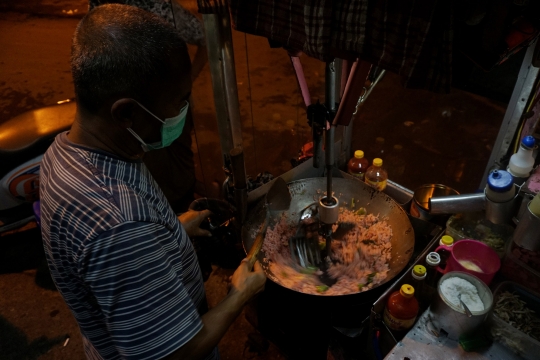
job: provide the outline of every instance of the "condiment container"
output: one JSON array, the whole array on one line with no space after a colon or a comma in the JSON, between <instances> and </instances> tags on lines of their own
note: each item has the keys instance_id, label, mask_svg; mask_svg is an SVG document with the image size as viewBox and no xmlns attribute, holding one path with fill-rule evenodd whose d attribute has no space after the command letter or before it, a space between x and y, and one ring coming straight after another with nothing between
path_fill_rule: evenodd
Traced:
<instances>
[{"instance_id":1,"label":"condiment container","mask_svg":"<svg viewBox=\"0 0 540 360\"><path fill-rule=\"evenodd\" d=\"M524 182L529 175L534 165L533 149L535 145L535 141L534 137L530 136L526 136L521 142L517 153L516 153L511 156L507 170L514 178L514 182L520 185Z\"/></svg>"},{"instance_id":2,"label":"condiment container","mask_svg":"<svg viewBox=\"0 0 540 360\"><path fill-rule=\"evenodd\" d=\"M414 287L408 284L405 284L401 286L400 290L394 292L389 297L384 311L383 320L390 330L401 331L409 329L413 326L419 311L419 305L417 299L414 297L415 291Z\"/></svg>"},{"instance_id":3,"label":"condiment container","mask_svg":"<svg viewBox=\"0 0 540 360\"><path fill-rule=\"evenodd\" d=\"M477 277L487 285L489 285L495 274L500 268L500 259L497 253L487 245L477 240L465 239L457 242L451 247L444 245L438 247L434 250L437 252L441 249L446 249L451 253L447 261L446 269L437 268L440 272L445 273L453 271L464 271Z\"/></svg>"},{"instance_id":4,"label":"condiment container","mask_svg":"<svg viewBox=\"0 0 540 360\"><path fill-rule=\"evenodd\" d=\"M518 187L514 185L514 178L509 172L502 170L496 170L488 175L487 184L485 188L485 218L495 224L512 224L512 218L518 211L519 204L516 200L519 193Z\"/></svg>"},{"instance_id":5,"label":"condiment container","mask_svg":"<svg viewBox=\"0 0 540 360\"><path fill-rule=\"evenodd\" d=\"M364 152L361 150L357 150L354 152L354 156L350 159L347 165L348 173L354 177L359 180L364 181L366 172L369 166L369 162L364 156Z\"/></svg>"},{"instance_id":6,"label":"condiment container","mask_svg":"<svg viewBox=\"0 0 540 360\"><path fill-rule=\"evenodd\" d=\"M425 281L427 277L426 267L422 265L415 265L411 272L411 284L415 290L415 296L419 303L421 309L425 309L428 303L428 299L426 295L425 286Z\"/></svg>"},{"instance_id":7,"label":"condiment container","mask_svg":"<svg viewBox=\"0 0 540 360\"><path fill-rule=\"evenodd\" d=\"M379 191L383 191L387 185L388 175L387 171L383 167L383 160L379 158L375 158L373 161L372 166L370 166L366 172L365 177L365 182L372 187Z\"/></svg>"},{"instance_id":8,"label":"condiment container","mask_svg":"<svg viewBox=\"0 0 540 360\"><path fill-rule=\"evenodd\" d=\"M514 232L513 241L520 246L526 249L533 251L540 251L540 216L536 215L531 208L532 201L528 203L526 208L519 218L519 222Z\"/></svg>"},{"instance_id":9,"label":"condiment container","mask_svg":"<svg viewBox=\"0 0 540 360\"><path fill-rule=\"evenodd\" d=\"M506 250L506 246L511 240L514 230L513 226L506 224L497 225L485 219L486 214L483 212L478 212L474 213L457 214L450 217L446 224L446 234L452 236L455 243L463 239L474 239L482 242L489 246L496 251L501 259L504 255Z\"/></svg>"},{"instance_id":10,"label":"condiment container","mask_svg":"<svg viewBox=\"0 0 540 360\"><path fill-rule=\"evenodd\" d=\"M457 271L449 272L442 276L438 283L437 290L437 295L433 301L429 309L429 317L431 322L432 328L436 330L439 336L443 331L447 333L448 338L457 341L461 335L477 329L487 318L493 304L493 296L488 286L482 281L476 277L467 273ZM465 311L460 305L456 305L451 301L445 297L441 289L441 284L447 279L452 277L459 277L469 282L475 286L478 291L478 294L484 306L484 310L480 311L471 311L472 316L468 317Z\"/></svg>"},{"instance_id":11,"label":"condiment container","mask_svg":"<svg viewBox=\"0 0 540 360\"><path fill-rule=\"evenodd\" d=\"M426 286L429 286L435 289L441 274L439 272L438 269L441 259L439 254L435 252L430 252L426 257Z\"/></svg>"},{"instance_id":12,"label":"condiment container","mask_svg":"<svg viewBox=\"0 0 540 360\"><path fill-rule=\"evenodd\" d=\"M502 319L493 312L490 316L491 333L495 341L499 342L523 358L529 360L539 359L540 351L540 341L534 339L523 332L517 329ZM540 294L531 291L513 282L507 281L499 284L493 295L495 305L500 298L501 294L508 291L519 296L520 300L525 302L525 306L535 312L538 317L540 314Z\"/></svg>"},{"instance_id":13,"label":"condiment container","mask_svg":"<svg viewBox=\"0 0 540 360\"><path fill-rule=\"evenodd\" d=\"M512 175L508 172L503 170L495 170L488 175L487 183L485 191L486 197L490 200L496 202L506 202L512 200L516 194L516 190L513 184L513 179Z\"/></svg>"},{"instance_id":14,"label":"condiment container","mask_svg":"<svg viewBox=\"0 0 540 360\"><path fill-rule=\"evenodd\" d=\"M441 269L445 269L447 261L451 253L446 248L442 248L437 252L440 256L440 265L439 265ZM454 239L450 236L448 235L443 235L439 241L439 245L444 245L447 247L452 247L454 243Z\"/></svg>"}]
</instances>

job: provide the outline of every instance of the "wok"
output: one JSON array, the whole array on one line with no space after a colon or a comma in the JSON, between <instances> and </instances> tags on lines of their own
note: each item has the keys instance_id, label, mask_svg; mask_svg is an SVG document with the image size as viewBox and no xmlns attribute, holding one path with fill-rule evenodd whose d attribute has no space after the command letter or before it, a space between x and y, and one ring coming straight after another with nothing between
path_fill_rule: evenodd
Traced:
<instances>
[{"instance_id":1,"label":"wok","mask_svg":"<svg viewBox=\"0 0 540 360\"><path fill-rule=\"evenodd\" d=\"M394 200L384 193L376 191L364 183L353 179L333 178L334 195L339 199L340 207L350 207L351 199L354 198L357 210L360 206L366 208L367 213L379 214L380 218L386 220L392 229L393 235L391 241L392 245L391 256L387 278L375 287L361 293L363 294L371 292L378 287L391 280L404 269L413 254L414 244L414 231L406 213ZM312 178L295 181L288 184L291 197L290 209L284 212L292 222L296 223L298 219L296 215L301 209L320 198L326 188L326 178ZM264 221L266 216L265 202L262 198L249 213L242 230L242 240L246 254L252 246L257 233ZM260 250L258 258L268 278L274 282L286 288L271 271L263 250ZM273 227L278 220L277 216L269 219L269 227Z\"/></svg>"}]
</instances>

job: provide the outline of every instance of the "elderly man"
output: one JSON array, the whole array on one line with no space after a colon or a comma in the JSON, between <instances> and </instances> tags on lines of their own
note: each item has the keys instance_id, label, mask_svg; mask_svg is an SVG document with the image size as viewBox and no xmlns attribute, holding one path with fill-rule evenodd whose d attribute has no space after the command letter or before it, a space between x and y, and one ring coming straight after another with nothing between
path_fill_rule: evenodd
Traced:
<instances>
[{"instance_id":1,"label":"elderly man","mask_svg":"<svg viewBox=\"0 0 540 360\"><path fill-rule=\"evenodd\" d=\"M247 301L264 288L265 277L258 262L252 272L245 260L233 274L229 293L220 304L205 313L205 294L200 270L187 233L197 231L200 219L209 213L188 213L180 223L141 159L145 152L169 146L182 132L191 88L190 61L174 28L155 15L137 8L123 5L103 5L88 13L78 26L73 39L71 64L78 108L75 121L70 131L59 135L44 157L40 182L43 239L48 262L54 281L79 324L87 359L197 359L218 357L216 345Z\"/></svg>"}]
</instances>

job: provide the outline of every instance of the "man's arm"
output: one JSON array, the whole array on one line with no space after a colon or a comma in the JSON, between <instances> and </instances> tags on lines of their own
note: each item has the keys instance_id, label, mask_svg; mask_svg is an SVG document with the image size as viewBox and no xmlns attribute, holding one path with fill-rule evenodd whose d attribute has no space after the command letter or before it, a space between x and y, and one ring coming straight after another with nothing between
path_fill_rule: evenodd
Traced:
<instances>
[{"instance_id":1,"label":"man's arm","mask_svg":"<svg viewBox=\"0 0 540 360\"><path fill-rule=\"evenodd\" d=\"M249 268L248 262L245 258L232 276L230 293L218 305L202 316L203 328L192 339L179 349L165 358L164 360L190 359L201 359L208 355L218 343L232 323L240 313L244 305L256 294L264 289L264 285L266 278L260 264L256 261L253 273Z\"/></svg>"}]
</instances>

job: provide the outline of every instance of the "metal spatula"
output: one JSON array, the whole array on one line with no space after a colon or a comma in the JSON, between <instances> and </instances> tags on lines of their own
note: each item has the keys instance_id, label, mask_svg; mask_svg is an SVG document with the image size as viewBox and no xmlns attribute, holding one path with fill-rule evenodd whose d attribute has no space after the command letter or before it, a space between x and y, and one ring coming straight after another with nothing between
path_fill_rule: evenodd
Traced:
<instances>
[{"instance_id":1,"label":"metal spatula","mask_svg":"<svg viewBox=\"0 0 540 360\"><path fill-rule=\"evenodd\" d=\"M273 183L266 196L266 216L264 221L247 256L249 260L250 267L253 267L263 243L270 217L276 215L276 213L289 209L291 200L291 196L286 182L281 178L276 178Z\"/></svg>"}]
</instances>

